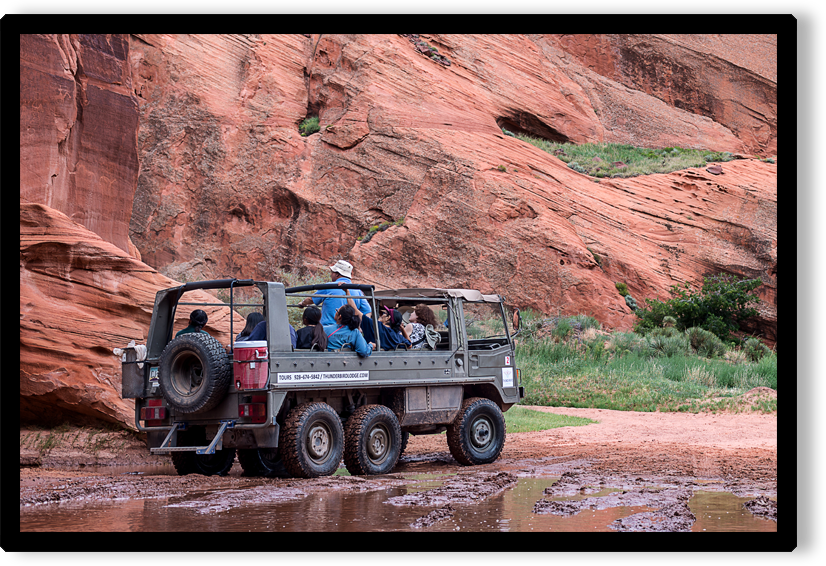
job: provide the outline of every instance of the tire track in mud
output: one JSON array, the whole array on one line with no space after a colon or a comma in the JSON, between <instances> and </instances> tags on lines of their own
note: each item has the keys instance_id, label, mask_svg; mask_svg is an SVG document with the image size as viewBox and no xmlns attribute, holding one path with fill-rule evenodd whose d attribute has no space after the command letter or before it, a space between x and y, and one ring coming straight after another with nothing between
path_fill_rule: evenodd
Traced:
<instances>
[{"instance_id":1,"label":"tire track in mud","mask_svg":"<svg viewBox=\"0 0 826 566\"><path fill-rule=\"evenodd\" d=\"M397 506L435 506L439 507L410 524L411 528L421 528L430 526L442 520L451 518L454 514L456 505L468 505L477 504L517 484L517 476L508 472L482 473L462 474L446 480L442 486L424 491L388 498L384 503Z\"/></svg>"},{"instance_id":2,"label":"tire track in mud","mask_svg":"<svg viewBox=\"0 0 826 566\"><path fill-rule=\"evenodd\" d=\"M533 512L537 514L552 514L560 516L573 516L584 510L601 510L617 507L642 507L647 509L614 521L608 526L614 530L628 532L690 532L697 519L687 504L697 489L736 492L735 486L720 482L716 485L707 483L700 484L691 478L653 478L604 476L592 473L568 472L562 473L559 480L543 491L544 497L535 503ZM776 502L763 495L759 495L754 499L745 503L744 507L756 516L761 516L776 521ZM739 492L751 492L761 489L758 485L752 484L748 487L740 484Z\"/></svg>"}]
</instances>

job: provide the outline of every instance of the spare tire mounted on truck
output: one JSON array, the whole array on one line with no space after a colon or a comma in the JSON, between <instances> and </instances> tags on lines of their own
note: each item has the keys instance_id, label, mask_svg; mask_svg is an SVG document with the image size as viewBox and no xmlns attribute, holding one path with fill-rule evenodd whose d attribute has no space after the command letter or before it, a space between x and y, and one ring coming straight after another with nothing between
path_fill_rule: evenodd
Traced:
<instances>
[{"instance_id":1,"label":"spare tire mounted on truck","mask_svg":"<svg viewBox=\"0 0 826 566\"><path fill-rule=\"evenodd\" d=\"M159 360L159 381L160 391L170 408L182 413L192 413L212 409L226 396L232 375L232 364L223 346L209 334L199 332L184 334L172 340L164 349Z\"/></svg>"}]
</instances>

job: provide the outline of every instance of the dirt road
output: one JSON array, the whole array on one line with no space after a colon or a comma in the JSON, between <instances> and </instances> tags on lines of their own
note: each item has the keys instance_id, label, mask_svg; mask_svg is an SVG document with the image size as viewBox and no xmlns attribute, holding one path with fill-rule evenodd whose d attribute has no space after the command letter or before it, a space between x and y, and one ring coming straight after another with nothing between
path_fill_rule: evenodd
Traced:
<instances>
[{"instance_id":1,"label":"dirt road","mask_svg":"<svg viewBox=\"0 0 826 566\"><path fill-rule=\"evenodd\" d=\"M408 484L416 474L452 474L452 478L437 490L422 491L420 496L400 498L393 505L440 507L420 518L418 528L450 517L457 505L473 504L513 486L519 477L562 477L537 503L533 513L576 514L585 506L595 510L605 505L637 507L646 511L616 522L615 530L690 530L693 519L686 503L694 489L717 490L757 499L752 511L776 522L776 501L777 485L777 414L697 414L625 412L591 409L530 407L537 410L594 419L596 424L537 432L509 434L500 460L486 466L462 467L450 456L445 435L411 436L407 450L392 474L378 477L337 476L314 479L272 479L243 477L237 463L227 477L110 474L97 467L95 472L76 471L78 465L150 465L169 462L164 457L150 456L144 445L127 432L96 434L94 455L88 451L83 431L65 431L50 450L42 454L30 448L33 431L21 429L21 510L26 506L68 501L96 501L123 498L182 497L196 490L218 490L223 492L189 502L202 513L219 511L246 504L260 496L262 502L287 501L320 492L363 492ZM554 501L574 494L585 497L575 503ZM605 490L622 491L609 497L586 497ZM237 495L243 487L243 499Z\"/></svg>"},{"instance_id":2,"label":"dirt road","mask_svg":"<svg viewBox=\"0 0 826 566\"><path fill-rule=\"evenodd\" d=\"M510 434L499 462L491 465L498 468L507 461L528 461L553 458L555 462L576 459L589 460L591 469L607 473L637 473L707 477L735 478L776 482L777 464L777 416L754 414L708 414L652 413L586 409L541 407L527 407L534 410L588 418L599 422L588 426L565 427L539 432ZM430 454L434 457L448 452L446 439L441 436L411 437L407 454Z\"/></svg>"}]
</instances>

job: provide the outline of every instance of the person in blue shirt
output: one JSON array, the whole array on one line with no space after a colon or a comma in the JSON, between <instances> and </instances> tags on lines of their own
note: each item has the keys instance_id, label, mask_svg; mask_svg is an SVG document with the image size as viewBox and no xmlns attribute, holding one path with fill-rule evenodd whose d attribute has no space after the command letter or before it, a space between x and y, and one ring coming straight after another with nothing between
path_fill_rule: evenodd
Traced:
<instances>
[{"instance_id":1,"label":"person in blue shirt","mask_svg":"<svg viewBox=\"0 0 826 566\"><path fill-rule=\"evenodd\" d=\"M327 295L343 295L342 291L338 289L323 289L317 291L313 297L307 297L300 304L305 307L314 304L322 304L322 315L320 323L324 327L335 323L334 316L337 310L348 302L345 297L331 297ZM331 272L331 281L339 283L352 283L350 277L352 273L353 267L350 263L344 260L338 260L334 265L330 266ZM355 300L358 310L364 314L370 314L371 310L368 301L362 298L356 298ZM360 290L355 289L350 292L355 296L365 296Z\"/></svg>"},{"instance_id":2,"label":"person in blue shirt","mask_svg":"<svg viewBox=\"0 0 826 566\"><path fill-rule=\"evenodd\" d=\"M327 335L327 351L336 351L346 344L351 344L360 357L369 357L373 350L373 344L366 341L359 329L360 318L356 314L355 310L349 305L342 305L334 314L334 324L324 326L324 330Z\"/></svg>"},{"instance_id":3,"label":"person in blue shirt","mask_svg":"<svg viewBox=\"0 0 826 566\"><path fill-rule=\"evenodd\" d=\"M405 328L402 324L403 320L401 313L397 309L393 309L383 306L379 312L379 328L382 350L396 350L400 344L406 349L410 348L411 344Z\"/></svg>"},{"instance_id":4,"label":"person in blue shirt","mask_svg":"<svg viewBox=\"0 0 826 566\"><path fill-rule=\"evenodd\" d=\"M255 327L248 337L244 341L267 341L267 321L263 320L255 326ZM290 332L291 344L294 350L297 343L297 335L294 328L290 323Z\"/></svg>"}]
</instances>

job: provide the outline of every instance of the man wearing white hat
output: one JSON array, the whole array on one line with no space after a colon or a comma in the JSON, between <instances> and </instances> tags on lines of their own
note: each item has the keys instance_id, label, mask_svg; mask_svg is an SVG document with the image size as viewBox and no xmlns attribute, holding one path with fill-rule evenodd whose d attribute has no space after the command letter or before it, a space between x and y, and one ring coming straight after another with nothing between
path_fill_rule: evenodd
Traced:
<instances>
[{"instance_id":1,"label":"man wearing white hat","mask_svg":"<svg viewBox=\"0 0 826 566\"><path fill-rule=\"evenodd\" d=\"M301 306L308 306L313 303L317 305L322 303L322 316L319 324L323 325L335 324L334 316L339 307L348 303L345 297L330 297L324 295L344 295L344 291L339 289L323 289L317 291L313 297L307 297L302 301ZM331 281L339 283L351 283L350 277L352 273L353 267L350 263L344 260L338 260L334 265L330 266L331 272ZM363 314L367 314L371 313L371 309L367 300L355 298L354 300L358 308ZM350 289L351 296L365 296L359 289Z\"/></svg>"}]
</instances>

